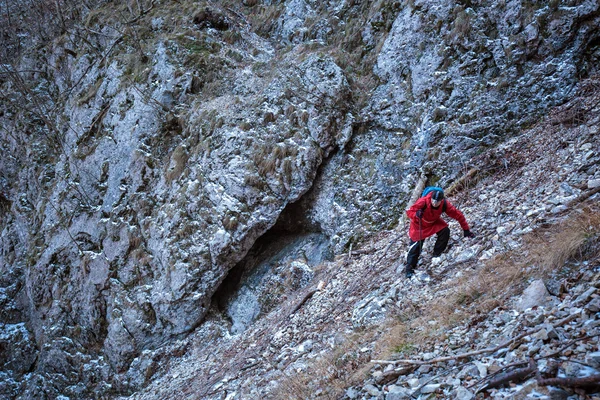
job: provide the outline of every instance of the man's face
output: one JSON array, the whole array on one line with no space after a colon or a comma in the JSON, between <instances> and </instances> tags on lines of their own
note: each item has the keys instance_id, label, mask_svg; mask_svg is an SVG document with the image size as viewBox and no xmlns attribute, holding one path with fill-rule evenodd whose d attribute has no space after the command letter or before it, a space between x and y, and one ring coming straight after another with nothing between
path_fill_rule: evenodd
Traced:
<instances>
[{"instance_id":1,"label":"man's face","mask_svg":"<svg viewBox=\"0 0 600 400\"><path fill-rule=\"evenodd\" d=\"M436 200L432 198L431 201L431 203L432 207L436 208L441 204L441 200Z\"/></svg>"}]
</instances>

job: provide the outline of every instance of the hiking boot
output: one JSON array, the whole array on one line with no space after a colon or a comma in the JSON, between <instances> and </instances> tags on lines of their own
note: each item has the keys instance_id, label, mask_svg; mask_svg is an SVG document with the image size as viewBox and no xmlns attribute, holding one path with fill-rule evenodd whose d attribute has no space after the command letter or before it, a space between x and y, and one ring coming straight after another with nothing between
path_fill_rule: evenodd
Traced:
<instances>
[{"instance_id":1,"label":"hiking boot","mask_svg":"<svg viewBox=\"0 0 600 400\"><path fill-rule=\"evenodd\" d=\"M405 275L407 279L410 279L414 274L414 267L410 265L407 265L405 271Z\"/></svg>"},{"instance_id":2,"label":"hiking boot","mask_svg":"<svg viewBox=\"0 0 600 400\"><path fill-rule=\"evenodd\" d=\"M439 256L434 256L431 260L431 266L435 266L434 267L440 264L441 264L442 258Z\"/></svg>"}]
</instances>

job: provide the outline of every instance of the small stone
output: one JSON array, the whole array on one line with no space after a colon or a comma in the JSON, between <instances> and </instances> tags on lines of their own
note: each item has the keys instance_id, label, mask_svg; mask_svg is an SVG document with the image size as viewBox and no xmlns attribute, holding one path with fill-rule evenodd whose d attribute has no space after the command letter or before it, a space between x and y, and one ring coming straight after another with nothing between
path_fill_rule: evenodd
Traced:
<instances>
[{"instance_id":1,"label":"small stone","mask_svg":"<svg viewBox=\"0 0 600 400\"><path fill-rule=\"evenodd\" d=\"M541 306L547 303L549 294L542 280L534 280L530 285L524 292L517 306L518 309L522 311L537 306Z\"/></svg>"},{"instance_id":2,"label":"small stone","mask_svg":"<svg viewBox=\"0 0 600 400\"><path fill-rule=\"evenodd\" d=\"M550 212L553 214L557 214L565 211L569 209L568 208L566 205L558 205L560 206L553 207Z\"/></svg>"},{"instance_id":3,"label":"small stone","mask_svg":"<svg viewBox=\"0 0 600 400\"><path fill-rule=\"evenodd\" d=\"M359 396L359 394L357 390L353 388L350 388L346 390L346 396L350 399L352 400L358 398Z\"/></svg>"},{"instance_id":4,"label":"small stone","mask_svg":"<svg viewBox=\"0 0 600 400\"><path fill-rule=\"evenodd\" d=\"M588 189L592 189L600 187L600 179L592 179L588 180Z\"/></svg>"},{"instance_id":5,"label":"small stone","mask_svg":"<svg viewBox=\"0 0 600 400\"><path fill-rule=\"evenodd\" d=\"M600 311L600 297L597 297L593 299L583 308L586 310L592 313L598 313L596 312Z\"/></svg>"},{"instance_id":6,"label":"small stone","mask_svg":"<svg viewBox=\"0 0 600 400\"><path fill-rule=\"evenodd\" d=\"M432 369L433 368L429 365L423 365L419 367L417 371L418 372L422 374L425 374L429 373Z\"/></svg>"},{"instance_id":7,"label":"small stone","mask_svg":"<svg viewBox=\"0 0 600 400\"><path fill-rule=\"evenodd\" d=\"M470 400L474 398L475 397L473 393L467 389L461 386L457 389L455 395L454 393L454 398L457 400Z\"/></svg>"},{"instance_id":8,"label":"small stone","mask_svg":"<svg viewBox=\"0 0 600 400\"><path fill-rule=\"evenodd\" d=\"M419 379L415 378L414 378L407 380L408 385L412 388L416 388L416 387L420 386L420 384Z\"/></svg>"},{"instance_id":9,"label":"small stone","mask_svg":"<svg viewBox=\"0 0 600 400\"><path fill-rule=\"evenodd\" d=\"M544 341L547 340L548 340L548 333L546 329L544 328L542 328L542 329L536 332L532 335L533 338Z\"/></svg>"},{"instance_id":10,"label":"small stone","mask_svg":"<svg viewBox=\"0 0 600 400\"><path fill-rule=\"evenodd\" d=\"M528 356L532 356L536 354L540 351L541 347L542 346L535 345L530 347L529 348L527 352Z\"/></svg>"},{"instance_id":11,"label":"small stone","mask_svg":"<svg viewBox=\"0 0 600 400\"><path fill-rule=\"evenodd\" d=\"M300 353L304 353L312 351L313 347L313 343L312 340L307 340L298 346L298 352Z\"/></svg>"},{"instance_id":12,"label":"small stone","mask_svg":"<svg viewBox=\"0 0 600 400\"><path fill-rule=\"evenodd\" d=\"M577 305L587 303L590 298L596 291L597 290L595 287L591 287L583 293L577 297L577 299L573 303Z\"/></svg>"},{"instance_id":13,"label":"small stone","mask_svg":"<svg viewBox=\"0 0 600 400\"><path fill-rule=\"evenodd\" d=\"M430 385L426 385L421 389L421 393L426 394L433 393L440 389L441 385L439 384L428 384Z\"/></svg>"},{"instance_id":14,"label":"small stone","mask_svg":"<svg viewBox=\"0 0 600 400\"><path fill-rule=\"evenodd\" d=\"M580 148L584 151L588 151L592 150L593 146L591 143L587 142L583 144L582 144Z\"/></svg>"},{"instance_id":15,"label":"small stone","mask_svg":"<svg viewBox=\"0 0 600 400\"><path fill-rule=\"evenodd\" d=\"M457 378L461 379L465 379L467 377L474 377L478 376L479 372L479 371L476 366L472 365L469 365L465 367L457 374Z\"/></svg>"},{"instance_id":16,"label":"small stone","mask_svg":"<svg viewBox=\"0 0 600 400\"><path fill-rule=\"evenodd\" d=\"M479 373L479 375L481 378L485 378L486 377L488 372L487 367L486 365L478 361L474 361L474 365L476 366Z\"/></svg>"},{"instance_id":17,"label":"small stone","mask_svg":"<svg viewBox=\"0 0 600 400\"><path fill-rule=\"evenodd\" d=\"M364 386L363 390L372 396L377 397L380 395L381 395L381 391L371 384L366 384L368 385Z\"/></svg>"},{"instance_id":18,"label":"small stone","mask_svg":"<svg viewBox=\"0 0 600 400\"><path fill-rule=\"evenodd\" d=\"M385 400L400 400L409 399L411 394L411 392L407 389L396 385L392 385L388 387L388 392L385 397Z\"/></svg>"},{"instance_id":19,"label":"small stone","mask_svg":"<svg viewBox=\"0 0 600 400\"><path fill-rule=\"evenodd\" d=\"M591 365L597 368L600 368L600 352L595 352L591 353L588 353L586 356L586 363Z\"/></svg>"}]
</instances>

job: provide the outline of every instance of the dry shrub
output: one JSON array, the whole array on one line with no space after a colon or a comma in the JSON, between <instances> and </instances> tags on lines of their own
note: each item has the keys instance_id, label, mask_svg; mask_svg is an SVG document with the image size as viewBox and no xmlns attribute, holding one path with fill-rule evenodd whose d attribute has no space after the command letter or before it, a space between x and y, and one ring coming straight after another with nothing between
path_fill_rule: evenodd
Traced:
<instances>
[{"instance_id":1,"label":"dry shrub","mask_svg":"<svg viewBox=\"0 0 600 400\"><path fill-rule=\"evenodd\" d=\"M185 146L179 145L173 152L171 157L171 161L165 172L166 181L169 183L177 179L182 173L189 158L189 155Z\"/></svg>"}]
</instances>

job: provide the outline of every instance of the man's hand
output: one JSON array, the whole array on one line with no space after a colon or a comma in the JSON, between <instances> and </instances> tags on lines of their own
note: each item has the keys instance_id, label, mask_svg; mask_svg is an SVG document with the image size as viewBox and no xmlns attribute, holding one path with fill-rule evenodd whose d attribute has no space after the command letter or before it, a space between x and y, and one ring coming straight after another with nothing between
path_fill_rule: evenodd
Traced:
<instances>
[{"instance_id":1,"label":"man's hand","mask_svg":"<svg viewBox=\"0 0 600 400\"><path fill-rule=\"evenodd\" d=\"M424 214L423 210L419 209L421 210L417 210L416 213L416 217L420 219L423 217L423 212Z\"/></svg>"},{"instance_id":2,"label":"man's hand","mask_svg":"<svg viewBox=\"0 0 600 400\"><path fill-rule=\"evenodd\" d=\"M464 237L467 238L473 238L476 236L469 230L464 230Z\"/></svg>"}]
</instances>

